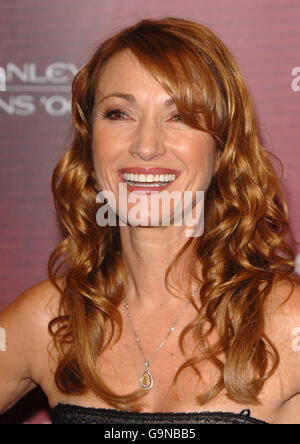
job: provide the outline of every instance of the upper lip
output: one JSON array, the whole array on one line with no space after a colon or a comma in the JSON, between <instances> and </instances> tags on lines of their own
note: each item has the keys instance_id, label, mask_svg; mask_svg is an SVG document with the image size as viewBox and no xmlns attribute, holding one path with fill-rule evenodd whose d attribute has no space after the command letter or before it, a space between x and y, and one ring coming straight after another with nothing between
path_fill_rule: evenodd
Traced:
<instances>
[{"instance_id":1,"label":"upper lip","mask_svg":"<svg viewBox=\"0 0 300 444\"><path fill-rule=\"evenodd\" d=\"M180 175L180 171L168 168L156 167L129 167L127 168L123 168L118 171L122 174L126 173L145 174L174 174L178 177Z\"/></svg>"}]
</instances>

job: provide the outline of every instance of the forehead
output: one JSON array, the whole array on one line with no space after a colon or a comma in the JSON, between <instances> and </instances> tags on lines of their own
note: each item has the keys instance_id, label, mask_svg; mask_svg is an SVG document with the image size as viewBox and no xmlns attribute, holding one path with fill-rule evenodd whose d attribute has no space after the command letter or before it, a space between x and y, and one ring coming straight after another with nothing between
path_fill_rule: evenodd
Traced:
<instances>
[{"instance_id":1,"label":"forehead","mask_svg":"<svg viewBox=\"0 0 300 444\"><path fill-rule=\"evenodd\" d=\"M134 90L141 89L139 90L158 92L167 94L153 76L139 61L130 50L123 50L110 58L100 72L97 88L97 95L104 93L109 94L115 91L133 92Z\"/></svg>"}]
</instances>

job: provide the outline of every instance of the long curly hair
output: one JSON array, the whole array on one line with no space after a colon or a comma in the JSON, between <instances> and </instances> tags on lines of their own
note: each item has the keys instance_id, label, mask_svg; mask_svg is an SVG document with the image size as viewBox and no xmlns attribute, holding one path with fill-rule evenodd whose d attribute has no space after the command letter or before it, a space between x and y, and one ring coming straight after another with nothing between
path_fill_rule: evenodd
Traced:
<instances>
[{"instance_id":1,"label":"long curly hair","mask_svg":"<svg viewBox=\"0 0 300 444\"><path fill-rule=\"evenodd\" d=\"M279 362L278 352L265 332L264 308L273 285L282 280L294 281L295 252L286 239L291 233L287 206L278 177L269 157L273 155L262 146L256 117L243 77L232 55L220 39L203 25L179 18L165 18L157 20L143 20L106 39L97 49L88 62L77 74L72 84L72 113L74 125L74 135L72 143L54 169L52 184L55 205L61 229L61 241L50 256L48 266L49 279L60 293L60 308L56 318L48 324L58 358L54 381L61 392L73 395L84 394L89 390L113 407L122 410L138 410L145 391L139 389L122 397L104 383L94 364L109 344L115 343L120 339L122 331L122 318L118 308L124 299L128 285L126 269L121 256L120 227L99 227L96 222L96 213L99 207L96 202L97 188L92 155L93 110L97 83L108 60L121 51L129 49L175 101L178 111L189 125L212 134L220 155L220 165L206 193L204 232L201 237L190 238L176 256L167 270L165 281L168 286L168 275L188 247L193 257L192 264L202 264L202 277L198 276L195 268L189 270L186 279L193 278L201 284L197 297L200 305L195 318L180 334L179 347L184 352L184 336L191 331L198 351L178 369L172 384L176 387L181 373L190 366L201 378L196 365L205 360L212 362L219 371L219 379L207 392L195 394L200 406L216 397L224 388L229 398L239 403L256 404L265 381L275 372ZM211 345L207 339L213 331L217 332L218 341ZM62 272L65 286L58 285L57 278Z\"/></svg>"}]
</instances>

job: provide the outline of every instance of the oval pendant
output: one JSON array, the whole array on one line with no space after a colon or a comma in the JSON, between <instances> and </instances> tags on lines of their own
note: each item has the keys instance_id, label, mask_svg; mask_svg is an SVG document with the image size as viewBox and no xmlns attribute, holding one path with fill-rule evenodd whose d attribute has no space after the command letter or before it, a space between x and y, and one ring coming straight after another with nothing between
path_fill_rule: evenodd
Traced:
<instances>
[{"instance_id":1,"label":"oval pendant","mask_svg":"<svg viewBox=\"0 0 300 444\"><path fill-rule=\"evenodd\" d=\"M154 383L153 377L148 369L147 368L139 380L139 384L142 389L147 390L151 389L153 387Z\"/></svg>"}]
</instances>

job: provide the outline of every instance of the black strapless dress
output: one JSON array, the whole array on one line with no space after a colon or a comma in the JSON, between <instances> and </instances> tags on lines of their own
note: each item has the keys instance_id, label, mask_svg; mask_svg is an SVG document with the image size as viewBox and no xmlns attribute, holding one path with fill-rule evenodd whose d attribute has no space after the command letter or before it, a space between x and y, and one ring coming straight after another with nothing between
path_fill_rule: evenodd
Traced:
<instances>
[{"instance_id":1,"label":"black strapless dress","mask_svg":"<svg viewBox=\"0 0 300 444\"><path fill-rule=\"evenodd\" d=\"M85 407L60 403L52 409L52 423L55 424L268 424L251 416L250 410L244 410L240 413L220 412L193 412L189 413L173 412L157 412L153 413L143 412L130 412L111 409Z\"/></svg>"}]
</instances>

